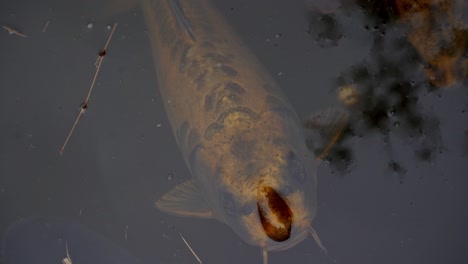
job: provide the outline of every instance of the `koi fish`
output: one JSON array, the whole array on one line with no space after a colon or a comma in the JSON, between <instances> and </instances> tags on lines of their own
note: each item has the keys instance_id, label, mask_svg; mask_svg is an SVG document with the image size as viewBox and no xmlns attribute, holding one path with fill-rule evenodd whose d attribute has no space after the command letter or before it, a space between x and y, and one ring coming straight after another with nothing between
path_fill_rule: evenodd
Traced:
<instances>
[{"instance_id":1,"label":"koi fish","mask_svg":"<svg viewBox=\"0 0 468 264\"><path fill-rule=\"evenodd\" d=\"M267 264L267 252L284 250L294 246L311 234L320 247L326 251L312 225L317 210L317 195L316 156L307 149L304 125L274 79L245 45L236 35L231 27L207 0L144 0L142 8L146 19L160 92L169 121L182 155L192 175L192 179L176 186L156 202L156 207L162 211L180 216L216 219L229 226L246 243L262 248L263 262ZM320 157L335 143L347 121L348 113L340 109L330 109L312 116L305 122L305 126L315 130L324 143Z\"/></svg>"}]
</instances>

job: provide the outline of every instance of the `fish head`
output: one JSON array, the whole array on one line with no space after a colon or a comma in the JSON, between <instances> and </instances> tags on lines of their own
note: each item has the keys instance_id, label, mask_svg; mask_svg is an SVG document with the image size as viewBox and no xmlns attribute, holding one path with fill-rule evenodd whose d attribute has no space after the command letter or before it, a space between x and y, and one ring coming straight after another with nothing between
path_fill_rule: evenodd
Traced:
<instances>
[{"instance_id":1,"label":"fish head","mask_svg":"<svg viewBox=\"0 0 468 264\"><path fill-rule=\"evenodd\" d=\"M258 246L267 251L278 251L287 249L294 246L306 238L310 232L310 228L317 209L316 186L316 172L312 155L300 155L290 150L284 154L275 154L273 150L271 157L276 158L257 164L248 164L238 171L246 177L238 176L238 183L227 186L220 191L220 204L221 220L227 224L248 244Z\"/></svg>"}]
</instances>

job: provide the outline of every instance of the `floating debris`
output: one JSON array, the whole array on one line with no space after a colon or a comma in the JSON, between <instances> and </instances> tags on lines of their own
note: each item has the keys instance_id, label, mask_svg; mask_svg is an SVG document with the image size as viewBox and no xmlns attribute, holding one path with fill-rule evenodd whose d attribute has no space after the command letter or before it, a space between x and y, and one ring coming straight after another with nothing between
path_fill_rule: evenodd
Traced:
<instances>
[{"instance_id":1,"label":"floating debris","mask_svg":"<svg viewBox=\"0 0 468 264\"><path fill-rule=\"evenodd\" d=\"M115 23L113 28L107 41L102 51L100 51L96 62L97 64L97 68L92 81L88 94L84 102L81 107L80 111L67 137L59 152L61 156L78 122L81 117L84 113L87 108L90 97L92 92L100 69L102 64L103 59L106 53L107 48L109 44L115 30L117 26L117 23Z\"/></svg>"},{"instance_id":2,"label":"floating debris","mask_svg":"<svg viewBox=\"0 0 468 264\"><path fill-rule=\"evenodd\" d=\"M47 21L44 26L42 32L46 32L47 29L50 22L51 21Z\"/></svg>"},{"instance_id":3,"label":"floating debris","mask_svg":"<svg viewBox=\"0 0 468 264\"><path fill-rule=\"evenodd\" d=\"M356 104L359 100L359 92L357 88L353 85L349 84L339 87L338 93L338 97L340 101L346 105L351 106Z\"/></svg>"},{"instance_id":4,"label":"floating debris","mask_svg":"<svg viewBox=\"0 0 468 264\"><path fill-rule=\"evenodd\" d=\"M28 36L11 27L5 25L1 26L6 30L7 30L10 35L12 34L17 35L24 38L28 38Z\"/></svg>"},{"instance_id":5,"label":"floating debris","mask_svg":"<svg viewBox=\"0 0 468 264\"><path fill-rule=\"evenodd\" d=\"M199 264L202 264L202 261L200 259L188 243L182 235L180 232L179 234L183 241L189 249L193 255L197 260Z\"/></svg>"},{"instance_id":6,"label":"floating debris","mask_svg":"<svg viewBox=\"0 0 468 264\"><path fill-rule=\"evenodd\" d=\"M72 262L71 258L69 254L68 248L67 241L65 241L66 245L66 257L62 259L62 264L72 264Z\"/></svg>"}]
</instances>

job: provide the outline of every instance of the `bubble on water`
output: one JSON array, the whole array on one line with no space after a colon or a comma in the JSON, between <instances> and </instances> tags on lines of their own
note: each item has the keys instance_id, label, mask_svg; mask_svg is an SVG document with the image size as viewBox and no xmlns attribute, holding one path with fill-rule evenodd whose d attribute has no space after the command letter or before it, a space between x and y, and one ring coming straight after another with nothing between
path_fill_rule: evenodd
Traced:
<instances>
[{"instance_id":1,"label":"bubble on water","mask_svg":"<svg viewBox=\"0 0 468 264\"><path fill-rule=\"evenodd\" d=\"M167 179L168 177L168 181L172 181L174 177L175 176L171 173L169 173Z\"/></svg>"},{"instance_id":2,"label":"bubble on water","mask_svg":"<svg viewBox=\"0 0 468 264\"><path fill-rule=\"evenodd\" d=\"M91 22L87 24L87 28L90 29L94 27L92 26L94 26L92 22Z\"/></svg>"}]
</instances>

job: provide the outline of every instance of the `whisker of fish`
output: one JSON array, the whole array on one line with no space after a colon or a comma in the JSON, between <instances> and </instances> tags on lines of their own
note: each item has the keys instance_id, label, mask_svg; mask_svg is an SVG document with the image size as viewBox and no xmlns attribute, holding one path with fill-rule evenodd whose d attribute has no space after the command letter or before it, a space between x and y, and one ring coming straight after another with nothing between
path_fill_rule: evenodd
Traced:
<instances>
[{"instance_id":1,"label":"whisker of fish","mask_svg":"<svg viewBox=\"0 0 468 264\"><path fill-rule=\"evenodd\" d=\"M81 107L80 111L65 141L60 150L60 155L62 155L65 148L71 136L74 131L77 124L79 120L84 113L87 108L89 99L94 88L95 83L101 67L103 59L106 53L107 49L108 46L112 37L117 26L117 23L115 23L108 39L104 47L99 53L96 63L97 64L95 73L89 90L86 98L84 102Z\"/></svg>"},{"instance_id":2,"label":"whisker of fish","mask_svg":"<svg viewBox=\"0 0 468 264\"><path fill-rule=\"evenodd\" d=\"M308 229L309 231L309 232L317 244L325 254L325 255L329 254L327 252L327 250L321 241L318 235L314 229L313 229L310 225Z\"/></svg>"},{"instance_id":3,"label":"whisker of fish","mask_svg":"<svg viewBox=\"0 0 468 264\"><path fill-rule=\"evenodd\" d=\"M268 262L268 252L264 249L262 249L263 264L267 264Z\"/></svg>"},{"instance_id":4,"label":"whisker of fish","mask_svg":"<svg viewBox=\"0 0 468 264\"><path fill-rule=\"evenodd\" d=\"M184 237L183 237L181 233L179 233L179 234L183 241L186 245L193 255L197 260L199 264L202 264L202 261L201 260L191 247Z\"/></svg>"}]
</instances>

